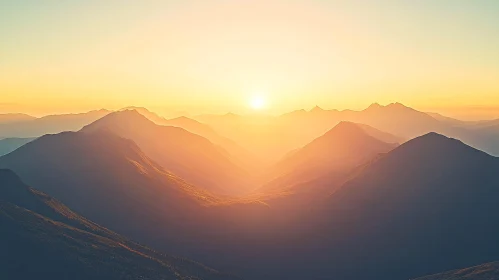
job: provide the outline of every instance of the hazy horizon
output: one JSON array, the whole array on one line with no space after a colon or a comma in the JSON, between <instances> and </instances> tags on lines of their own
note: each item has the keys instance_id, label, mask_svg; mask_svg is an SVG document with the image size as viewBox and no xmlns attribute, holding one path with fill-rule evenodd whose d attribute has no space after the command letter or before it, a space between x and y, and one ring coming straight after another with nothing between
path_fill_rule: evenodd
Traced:
<instances>
[{"instance_id":1,"label":"hazy horizon","mask_svg":"<svg viewBox=\"0 0 499 280\"><path fill-rule=\"evenodd\" d=\"M490 119L499 117L499 58L497 50L499 46L499 5L497 1L421 1L417 2L384 0L379 2L351 1L213 1L147 1L138 5L130 1L92 1L81 4L76 3L21 1L0 4L0 34L1 38L0 112L20 112L37 115L86 111L103 108L114 110L131 105L147 107L160 113L167 111L187 111L192 114L233 112L239 114L249 114L255 109L250 106L259 97L264 103L259 110L274 115L318 105L326 109L347 109L360 110L376 102L383 104L399 102L422 111L436 112L464 119Z\"/></svg>"},{"instance_id":2,"label":"hazy horizon","mask_svg":"<svg viewBox=\"0 0 499 280\"><path fill-rule=\"evenodd\" d=\"M78 110L69 110L62 108L53 111L23 110L16 110L10 109L4 104L0 104L0 114L24 114L39 118L52 115L75 114L80 114L98 110L117 111L122 109L135 107L140 108L144 108L153 112L164 118L191 117L205 115L222 115L231 113L244 116L278 116L301 110L310 111L315 108L318 107L324 110L335 110L342 111L347 110L358 111L362 111L374 104L378 104L385 106L399 102L381 103L375 102L364 107L352 108L344 108L324 107L320 105L316 105L308 108L296 108L288 111L276 112L269 112L265 110L254 110L250 108L242 111L234 111L229 109L211 110L208 108L187 109L189 108L172 108L157 106L141 106L131 105L120 107L96 107ZM474 106L451 108L433 107L423 108L413 107L409 105L402 103L405 106L423 112L440 114L445 117L453 118L464 121L494 120L499 118L499 107Z\"/></svg>"}]
</instances>

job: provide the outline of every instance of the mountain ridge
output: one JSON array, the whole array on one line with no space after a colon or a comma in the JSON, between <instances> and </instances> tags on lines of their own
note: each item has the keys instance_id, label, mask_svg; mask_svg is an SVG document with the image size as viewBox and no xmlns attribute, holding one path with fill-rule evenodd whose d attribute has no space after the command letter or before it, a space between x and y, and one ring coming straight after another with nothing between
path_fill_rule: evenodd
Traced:
<instances>
[{"instance_id":1,"label":"mountain ridge","mask_svg":"<svg viewBox=\"0 0 499 280\"><path fill-rule=\"evenodd\" d=\"M32 279L36 277L56 279L124 279L175 279L195 279L190 277L202 276L207 279L227 280L239 278L221 273L194 262L160 254L126 239L89 221L70 210L59 202L40 192L34 190L25 185L15 173L9 170L0 169L0 220L2 224L2 230L0 234L0 242L8 254L0 254L0 277L7 279Z\"/></svg>"}]
</instances>

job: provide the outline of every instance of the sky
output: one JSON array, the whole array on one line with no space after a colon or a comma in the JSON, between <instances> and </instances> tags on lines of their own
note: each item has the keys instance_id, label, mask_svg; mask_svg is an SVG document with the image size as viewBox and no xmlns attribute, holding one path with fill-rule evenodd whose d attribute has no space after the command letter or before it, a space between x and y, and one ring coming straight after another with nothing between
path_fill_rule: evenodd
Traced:
<instances>
[{"instance_id":1,"label":"sky","mask_svg":"<svg viewBox=\"0 0 499 280\"><path fill-rule=\"evenodd\" d=\"M399 102L416 108L462 116L476 114L499 118L499 0L383 0L375 1L277 0L127 1L98 0L76 1L0 0L0 112L22 112L36 114L71 112L103 108L114 109L132 105L161 110L187 111L191 113L224 112L246 113L259 109L271 114L316 106L331 109L362 109L375 102L383 104ZM254 109L255 100L266 105Z\"/></svg>"}]
</instances>

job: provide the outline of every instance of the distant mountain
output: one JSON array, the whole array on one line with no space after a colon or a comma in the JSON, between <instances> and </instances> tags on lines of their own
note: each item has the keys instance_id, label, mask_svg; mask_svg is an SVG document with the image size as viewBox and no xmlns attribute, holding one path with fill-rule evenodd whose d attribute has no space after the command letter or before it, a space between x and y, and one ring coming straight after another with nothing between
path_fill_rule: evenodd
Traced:
<instances>
[{"instance_id":1,"label":"distant mountain","mask_svg":"<svg viewBox=\"0 0 499 280\"><path fill-rule=\"evenodd\" d=\"M450 125L457 126L464 126L471 125L478 122L470 121L465 121L449 117L443 115L438 113L434 113L428 112L427 114L437 120L445 123Z\"/></svg>"},{"instance_id":2,"label":"distant mountain","mask_svg":"<svg viewBox=\"0 0 499 280\"><path fill-rule=\"evenodd\" d=\"M265 169L277 163L280 159L291 151L304 146L305 145L326 132L333 127L336 123L331 123L325 129L322 125L318 128L313 122L293 121L298 118L290 120L279 117L263 115L255 115L245 116L230 114L224 115L206 115L194 117L196 120L209 125L222 135L226 136L233 140L261 160L261 166ZM308 113L303 111L305 116ZM302 115L300 112L296 114Z\"/></svg>"},{"instance_id":3,"label":"distant mountain","mask_svg":"<svg viewBox=\"0 0 499 280\"><path fill-rule=\"evenodd\" d=\"M255 156L234 141L221 135L208 125L191 118L184 116L177 117L172 119L167 119L156 114L143 107L126 107L120 111L129 110L135 110L150 120L159 125L166 126L170 126L182 128L190 132L201 136L207 139L217 146L221 147L220 151L229 155L233 161L247 170L255 173L261 170L261 163Z\"/></svg>"},{"instance_id":4,"label":"distant mountain","mask_svg":"<svg viewBox=\"0 0 499 280\"><path fill-rule=\"evenodd\" d=\"M25 121L32 120L33 120L37 118L26 114L14 113L10 113L12 114L0 114L0 124L8 123L12 123Z\"/></svg>"},{"instance_id":5,"label":"distant mountain","mask_svg":"<svg viewBox=\"0 0 499 280\"><path fill-rule=\"evenodd\" d=\"M357 123L356 125L360 127L364 132L370 136L386 143L396 144L400 144L406 142L406 139L394 135L377 129L368 125Z\"/></svg>"},{"instance_id":6,"label":"distant mountain","mask_svg":"<svg viewBox=\"0 0 499 280\"><path fill-rule=\"evenodd\" d=\"M346 121L365 124L390 134L404 141L432 132L436 132L462 141L467 144L491 154L499 156L499 126L494 127L498 120L475 122L465 122L437 114L422 112L406 106L400 103L394 103L384 106L376 103L363 110L358 111L350 110L327 110L317 107L309 111L299 110L275 117L271 116L263 117L257 120L244 116L230 117L225 115L215 116L198 116L196 119L208 124L215 129L238 143L270 164L274 164L280 159L291 151L298 149L328 131L341 121Z\"/></svg>"},{"instance_id":7,"label":"distant mountain","mask_svg":"<svg viewBox=\"0 0 499 280\"><path fill-rule=\"evenodd\" d=\"M488 280L499 279L499 262L494 262L463 269L459 269L447 272L419 278L413 280Z\"/></svg>"},{"instance_id":8,"label":"distant mountain","mask_svg":"<svg viewBox=\"0 0 499 280\"><path fill-rule=\"evenodd\" d=\"M0 123L0 138L29 138L38 137L47 134L52 134L67 131L75 131L79 130L86 125L95 121L110 113L108 110L99 110L97 111L91 111L86 113L74 114L52 115L33 119L29 118L26 120L7 123Z\"/></svg>"},{"instance_id":9,"label":"distant mountain","mask_svg":"<svg viewBox=\"0 0 499 280\"><path fill-rule=\"evenodd\" d=\"M3 169L0 172L0 222L2 226L0 233L0 244L3 249L0 255L0 278L5 279L118 279L180 279L214 279L222 280L237 279L232 276L223 274L194 262L161 254L132 242L78 215L56 200L27 186L11 171Z\"/></svg>"},{"instance_id":10,"label":"distant mountain","mask_svg":"<svg viewBox=\"0 0 499 280\"><path fill-rule=\"evenodd\" d=\"M207 125L190 118L186 117L180 117L172 119L166 120L160 124L170 126L179 127L183 128L193 133L197 134L206 138L210 140L210 138L216 139L216 138L220 137L211 127ZM220 141L211 141L216 144ZM229 139L226 140L230 141Z\"/></svg>"},{"instance_id":11,"label":"distant mountain","mask_svg":"<svg viewBox=\"0 0 499 280\"><path fill-rule=\"evenodd\" d=\"M468 146L459 141L434 133L430 133L407 142L375 161L363 167L357 175L335 191L309 218L322 226L307 224L303 226L308 239L325 249L315 251L317 264L327 259L336 266L321 273L327 275L338 275L338 279L407 279L499 259L499 245L495 241L499 231L499 206L496 199L499 195L499 159Z\"/></svg>"},{"instance_id":12,"label":"distant mountain","mask_svg":"<svg viewBox=\"0 0 499 280\"><path fill-rule=\"evenodd\" d=\"M219 146L223 149L222 152L228 152L231 157L236 161L237 161L251 169L257 164L255 159L249 152L230 139L222 136L209 126L193 119L183 116L172 119L168 119L161 117L145 108L139 107L128 107L121 110L121 111L128 110L135 110L139 113L155 123L164 126L170 126L182 128L190 132L206 138L214 144Z\"/></svg>"},{"instance_id":13,"label":"distant mountain","mask_svg":"<svg viewBox=\"0 0 499 280\"><path fill-rule=\"evenodd\" d=\"M431 131L435 131L442 125L439 121L427 114L406 106L400 103L394 103L384 106L374 103L365 110L358 112L347 112L344 117L349 120L369 125L386 132L409 139L425 134Z\"/></svg>"},{"instance_id":14,"label":"distant mountain","mask_svg":"<svg viewBox=\"0 0 499 280\"><path fill-rule=\"evenodd\" d=\"M15 150L23 145L32 141L37 138L8 138L0 140L0 156L2 156L11 152Z\"/></svg>"},{"instance_id":15,"label":"distant mountain","mask_svg":"<svg viewBox=\"0 0 499 280\"><path fill-rule=\"evenodd\" d=\"M235 162L249 171L257 172L260 171L261 166L258 159L251 153L229 138L221 136L213 129L208 125L202 123L187 117L178 117L178 118L166 120L160 124L167 125L176 127L180 127L188 131L201 136L209 140L213 143L223 148Z\"/></svg>"},{"instance_id":16,"label":"distant mountain","mask_svg":"<svg viewBox=\"0 0 499 280\"><path fill-rule=\"evenodd\" d=\"M192 133L182 128L157 125L135 110L129 110L112 113L82 129L83 133L105 130L124 138L132 140L150 157L166 169L181 177L190 183L216 193L225 194L240 194L248 190L251 185L248 179L249 175L240 167L231 160L228 154L203 137Z\"/></svg>"},{"instance_id":17,"label":"distant mountain","mask_svg":"<svg viewBox=\"0 0 499 280\"><path fill-rule=\"evenodd\" d=\"M341 122L325 134L287 157L277 164L271 171L269 176L273 180L258 191L263 192L281 190L287 190L303 183L308 182L326 175L330 176L335 173L338 178L344 177L356 167L362 165L375 158L380 154L388 152L398 145L394 143L386 143L383 140L396 140L396 138L388 134L377 130L371 127L348 122ZM376 139L377 136L384 139Z\"/></svg>"}]
</instances>

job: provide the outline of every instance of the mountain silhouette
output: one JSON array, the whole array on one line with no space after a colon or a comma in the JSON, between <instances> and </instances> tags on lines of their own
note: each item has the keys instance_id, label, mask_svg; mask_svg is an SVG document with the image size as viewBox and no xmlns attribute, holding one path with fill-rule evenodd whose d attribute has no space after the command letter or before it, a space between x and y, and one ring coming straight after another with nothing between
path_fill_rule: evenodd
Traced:
<instances>
[{"instance_id":1,"label":"mountain silhouette","mask_svg":"<svg viewBox=\"0 0 499 280\"><path fill-rule=\"evenodd\" d=\"M37 118L26 114L16 113L9 113L7 114L0 114L0 124L9 123L14 123L19 122L33 120Z\"/></svg>"},{"instance_id":2,"label":"mountain silhouette","mask_svg":"<svg viewBox=\"0 0 499 280\"><path fill-rule=\"evenodd\" d=\"M15 150L25 144L30 142L34 140L36 138L8 138L0 140L0 156L2 156L11 152Z\"/></svg>"},{"instance_id":3,"label":"mountain silhouette","mask_svg":"<svg viewBox=\"0 0 499 280\"><path fill-rule=\"evenodd\" d=\"M365 125L360 125L348 122L341 122L325 134L302 148L294 152L279 163L275 167L272 171L273 180L258 191L264 192L274 190L280 190L304 183L326 175L330 176L335 174L339 178L346 175L353 169L373 159L380 154L388 152L397 146L397 144L384 142L376 138L376 136L392 139L387 134Z\"/></svg>"},{"instance_id":4,"label":"mountain silhouette","mask_svg":"<svg viewBox=\"0 0 499 280\"><path fill-rule=\"evenodd\" d=\"M0 169L0 220L2 227L0 234L0 243L3 249L0 255L0 278L5 279L157 279L211 279L223 280L236 279L236 277L226 275L191 261L161 254L141 246L78 215L56 200L25 185L16 174L9 170Z\"/></svg>"},{"instance_id":5,"label":"mountain silhouette","mask_svg":"<svg viewBox=\"0 0 499 280\"><path fill-rule=\"evenodd\" d=\"M39 137L48 134L58 133L66 131L75 131L79 130L86 125L95 121L110 113L106 110L98 110L96 111L92 111L85 113L73 114L51 115L39 118L29 118L25 120L8 123L0 123L0 138L28 138Z\"/></svg>"},{"instance_id":6,"label":"mountain silhouette","mask_svg":"<svg viewBox=\"0 0 499 280\"><path fill-rule=\"evenodd\" d=\"M499 232L499 207L495 201L499 193L499 159L468 146L459 141L434 133L430 133L407 142L385 155L363 167L359 173L329 196L321 207L309 218L318 220L323 225L318 227L309 225L309 238L328 248L323 256L339 267L346 267L341 271L336 271L341 279L407 279L487 262L499 259L499 245L494 241ZM352 262L363 270L346 270Z\"/></svg>"},{"instance_id":7,"label":"mountain silhouette","mask_svg":"<svg viewBox=\"0 0 499 280\"><path fill-rule=\"evenodd\" d=\"M83 128L82 133L105 130L124 138L132 140L150 157L162 166L190 183L216 193L225 194L240 194L244 192L251 186L246 171L233 162L228 154L203 137L192 133L182 128L157 125L133 109L113 113Z\"/></svg>"},{"instance_id":8,"label":"mountain silhouette","mask_svg":"<svg viewBox=\"0 0 499 280\"><path fill-rule=\"evenodd\" d=\"M76 211L93 220L117 231L129 233L135 226L129 225L129 221L134 219L148 221L142 217L166 220L173 209L182 209L187 214L202 205L216 203L218 199L207 192L189 185L181 179L166 171L160 166L149 159L132 141L118 137L108 132L85 133L75 132L68 132L60 134L44 136L0 158L0 166L14 171L22 177L25 181L61 201Z\"/></svg>"},{"instance_id":9,"label":"mountain silhouette","mask_svg":"<svg viewBox=\"0 0 499 280\"><path fill-rule=\"evenodd\" d=\"M120 111L129 110L135 110L139 113L155 123L159 125L177 127L182 128L190 132L201 136L207 139L217 146L221 147L220 152L227 154L238 165L253 173L258 172L261 168L260 161L253 155L234 141L221 135L208 125L185 116L181 116L173 119L167 119L156 114L143 107L126 107Z\"/></svg>"},{"instance_id":10,"label":"mountain silhouette","mask_svg":"<svg viewBox=\"0 0 499 280\"><path fill-rule=\"evenodd\" d=\"M231 118L223 116L200 116L196 119L208 124L216 130L235 141L264 160L268 164L272 165L291 151L298 149L328 131L341 121L346 121L364 124L395 136L401 142L429 133L434 132L458 139L469 145L499 157L499 127L494 127L498 120L471 122L460 121L437 114L422 112L399 103L392 103L385 106L375 103L361 111L347 110L328 110L316 108L309 111L303 110L297 110L277 117L269 116L263 120L255 121L251 117L241 116L237 118Z\"/></svg>"},{"instance_id":11,"label":"mountain silhouette","mask_svg":"<svg viewBox=\"0 0 499 280\"><path fill-rule=\"evenodd\" d=\"M262 224L267 224L264 213L267 208L263 203L247 199L238 200L219 197L201 188L188 184L184 180L169 172L146 156L133 141L119 137L108 131L98 130L93 132L70 132L43 136L0 158L0 168L8 168L20 175L24 181L60 201L78 213L107 228L132 239L160 250L192 258L217 267L229 258L236 259L234 255L229 255L233 247L243 244L242 240L251 239L254 232L262 229ZM248 250L245 246L241 251Z\"/></svg>"},{"instance_id":12,"label":"mountain silhouette","mask_svg":"<svg viewBox=\"0 0 499 280\"><path fill-rule=\"evenodd\" d=\"M347 114L346 117L352 121L366 124L395 135L409 139L418 136L428 133L430 131L435 131L441 124L439 121L427 114L406 106L400 103L393 103L383 106L375 103L363 111Z\"/></svg>"}]
</instances>

